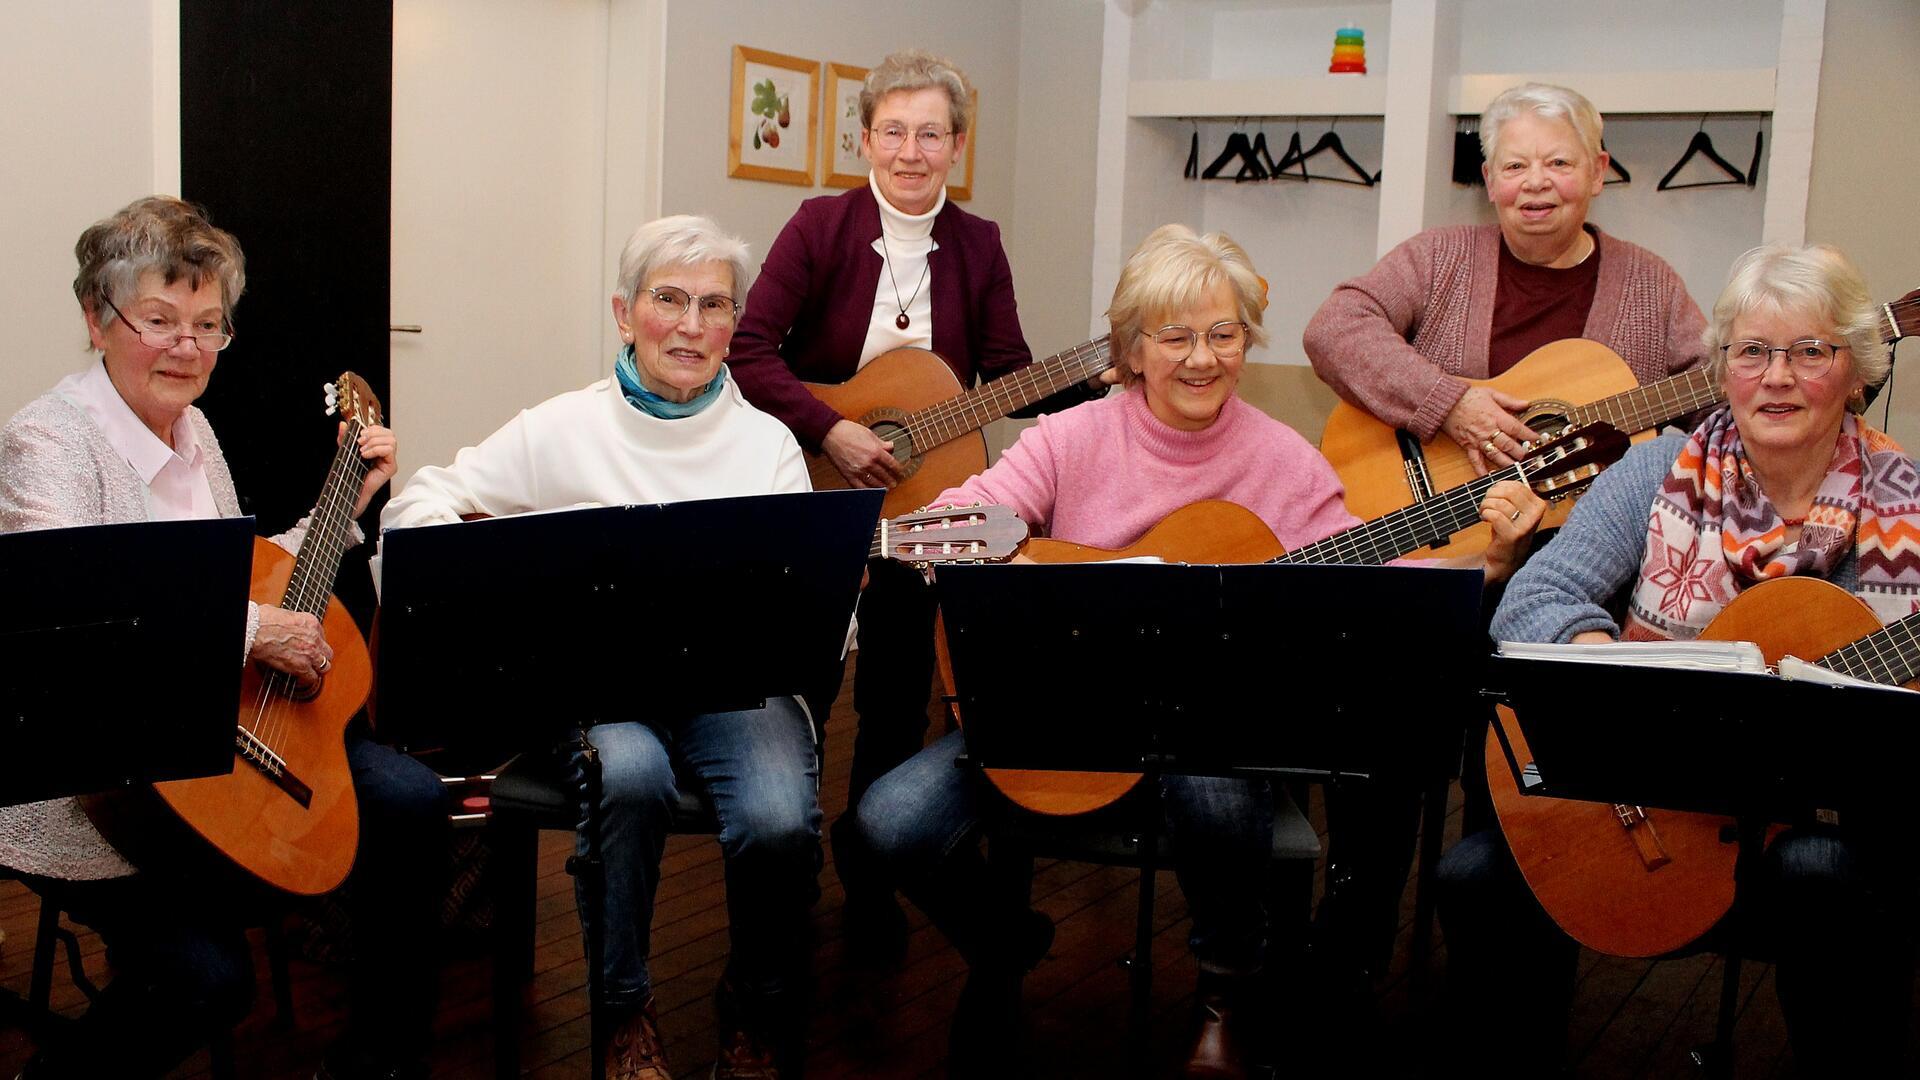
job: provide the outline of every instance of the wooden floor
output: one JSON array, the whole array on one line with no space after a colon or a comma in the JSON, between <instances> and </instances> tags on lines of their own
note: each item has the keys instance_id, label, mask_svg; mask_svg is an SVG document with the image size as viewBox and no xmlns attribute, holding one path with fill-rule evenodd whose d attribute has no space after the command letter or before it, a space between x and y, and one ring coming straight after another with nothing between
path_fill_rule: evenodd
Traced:
<instances>
[{"instance_id":1,"label":"wooden floor","mask_svg":"<svg viewBox=\"0 0 1920 1080\"><path fill-rule=\"evenodd\" d=\"M1026 981L1033 1076L1124 1076L1138 1063L1125 1038L1127 978L1119 962L1132 945L1138 875L1128 870L1043 860L1034 885L1035 904L1059 925L1052 953ZM947 1026L964 974L964 963L916 911L905 962L885 972L857 968L843 953L840 883L829 865L814 916L819 993L810 1031L810 1076L914 1077L943 1075ZM1717 956L1653 962L1623 960L1583 954L1571 1040L1575 1075L1587 1077L1691 1077L1687 1050L1711 1036L1722 973ZM675 837L668 846L655 916L653 970L664 1032L677 1075L705 1076L716 1045L710 996L728 950L720 861L711 837ZM1393 968L1379 989L1380 1015L1357 1041L1335 1048L1326 1022L1289 1010L1262 1025L1290 1043L1329 1051L1309 1075L1448 1076L1462 1063L1441 1053L1469 1042L1497 1044L1499 1035L1440 1033L1446 1000L1443 945L1436 953L1424 995L1413 990L1408 955L1413 889L1408 888ZM588 1077L585 973L571 886L563 867L567 837L548 832L541 843L536 959L523 1028L523 1070L541 1078ZM344 983L337 970L297 960L293 966L295 1013L290 1028L276 1026L262 956L259 1004L236 1033L236 1055L242 1077L307 1077L345 1019ZM489 1077L492 1064L488 961L470 950L445 962L432 1068L436 1077ZM1155 913L1153 1073L1166 1076L1181 1048L1194 983L1185 906L1169 874L1162 876ZM1739 1077L1794 1076L1769 966L1748 963L1744 970L1737 1048ZM26 993L37 898L10 881L0 885L0 985ZM829 823L842 811L854 722L845 691L828 724L828 768L821 795ZM32 1049L25 1031L0 1026L0 1077L11 1076ZM84 1007L62 966L54 981L54 1008L71 1017ZM81 933L86 969L104 982L105 963L97 937ZM207 1074L203 1052L175 1071L181 1078ZM1447 840L1457 835L1459 795L1455 789Z\"/></svg>"}]
</instances>

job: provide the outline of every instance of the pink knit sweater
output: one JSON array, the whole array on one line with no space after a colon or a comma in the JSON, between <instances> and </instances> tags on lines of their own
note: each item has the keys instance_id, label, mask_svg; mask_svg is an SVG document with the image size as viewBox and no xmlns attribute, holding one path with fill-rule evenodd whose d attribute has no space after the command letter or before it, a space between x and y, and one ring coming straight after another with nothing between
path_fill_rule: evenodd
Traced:
<instances>
[{"instance_id":1,"label":"pink knit sweater","mask_svg":"<svg viewBox=\"0 0 1920 1080\"><path fill-rule=\"evenodd\" d=\"M1041 418L988 470L941 494L934 503L990 503L1009 506L1024 520L1057 539L1111 549L1128 546L1173 511L1196 501L1215 499L1233 502L1255 512L1289 550L1358 524L1343 506L1344 489L1328 462L1299 434L1237 398L1230 398L1216 421L1202 432L1174 430L1151 415L1140 383L1126 391Z\"/></svg>"},{"instance_id":2,"label":"pink knit sweater","mask_svg":"<svg viewBox=\"0 0 1920 1080\"><path fill-rule=\"evenodd\" d=\"M1306 327L1302 344L1318 375L1343 398L1388 423L1429 440L1468 386L1461 378L1486 379L1498 271L1499 227L1491 225L1429 228L1395 247L1371 271L1337 286ZM1688 369L1705 360L1704 318L1675 271L1655 254L1594 229L1602 259L1595 295L1582 336L1603 343L1622 356L1642 385Z\"/></svg>"}]
</instances>

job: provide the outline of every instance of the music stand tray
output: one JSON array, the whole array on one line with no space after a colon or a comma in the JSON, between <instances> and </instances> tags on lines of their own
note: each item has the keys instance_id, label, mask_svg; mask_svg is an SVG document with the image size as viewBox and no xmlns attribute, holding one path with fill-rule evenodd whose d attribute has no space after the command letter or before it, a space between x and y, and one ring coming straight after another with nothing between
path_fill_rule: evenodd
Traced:
<instances>
[{"instance_id":1,"label":"music stand tray","mask_svg":"<svg viewBox=\"0 0 1920 1080\"><path fill-rule=\"evenodd\" d=\"M1211 774L1282 773L1325 779L1447 768L1457 749L1459 708L1476 694L1484 651L1479 623L1480 570L1306 564L1202 565L1095 563L1058 565L951 565L936 574L970 760L982 767Z\"/></svg>"},{"instance_id":2,"label":"music stand tray","mask_svg":"<svg viewBox=\"0 0 1920 1080\"><path fill-rule=\"evenodd\" d=\"M251 516L38 530L0 535L0 703L0 806L93 793L130 785L224 774L233 768L235 720L243 668L232 648L244 641L254 539Z\"/></svg>"}]
</instances>

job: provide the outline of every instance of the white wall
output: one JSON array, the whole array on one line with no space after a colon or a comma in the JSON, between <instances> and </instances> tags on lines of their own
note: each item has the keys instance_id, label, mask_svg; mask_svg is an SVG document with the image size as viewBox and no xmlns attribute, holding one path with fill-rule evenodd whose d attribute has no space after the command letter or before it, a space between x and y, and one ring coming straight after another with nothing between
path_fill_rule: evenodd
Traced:
<instances>
[{"instance_id":1,"label":"white wall","mask_svg":"<svg viewBox=\"0 0 1920 1080\"><path fill-rule=\"evenodd\" d=\"M1914 201L1920 193L1920 133L1905 115L1920 98L1920 5L1908 0L1841 0L1828 5L1818 118L1807 218L1807 240L1838 244L1859 264L1877 300L1891 300L1920 287L1920 216ZM1890 393L1893 409L1888 429L1910 453L1920 451L1920 340L1910 339L1901 346ZM1869 413L1874 424L1881 424L1882 406L1878 401Z\"/></svg>"},{"instance_id":2,"label":"white wall","mask_svg":"<svg viewBox=\"0 0 1920 1080\"><path fill-rule=\"evenodd\" d=\"M702 0L670 3L667 18L664 166L661 191L663 213L706 213L750 242L758 260L804 198L838 194L840 189L819 186L817 160L813 187L731 178L726 173L732 45L740 44L812 60L870 67L893 50L919 46L953 59L980 90L980 113L973 198L962 206L1007 228L1012 220L1015 130L1020 49L1018 0L972 0L959 4L918 0L880 5L860 0L789 0L776 6L750 0Z\"/></svg>"},{"instance_id":3,"label":"white wall","mask_svg":"<svg viewBox=\"0 0 1920 1080\"><path fill-rule=\"evenodd\" d=\"M100 0L83 4L21 3L0 8L0 145L8 162L0 172L0 248L7 255L0 263L0 317L6 328L5 365L0 370L0 420L88 361L86 330L70 286L76 273L72 247L85 226L155 189L153 54L154 18L150 0Z\"/></svg>"}]
</instances>

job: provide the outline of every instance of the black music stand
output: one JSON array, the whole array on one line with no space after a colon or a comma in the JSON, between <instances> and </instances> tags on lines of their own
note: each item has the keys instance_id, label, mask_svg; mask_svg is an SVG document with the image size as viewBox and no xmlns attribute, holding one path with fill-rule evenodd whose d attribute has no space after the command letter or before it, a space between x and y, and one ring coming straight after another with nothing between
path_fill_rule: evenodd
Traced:
<instances>
[{"instance_id":1,"label":"black music stand","mask_svg":"<svg viewBox=\"0 0 1920 1080\"><path fill-rule=\"evenodd\" d=\"M1479 617L1481 570L1333 565L1218 566L1101 563L1072 565L942 566L936 575L971 768L1140 772L1154 800L1164 774L1240 775L1333 781L1366 779L1377 772L1424 777L1448 771L1460 743L1456 717L1477 692L1484 649ZM1131 967L1133 1036L1145 1042L1150 998L1153 888L1159 814L1156 805L1146 815L1135 960ZM1408 614L1419 619L1421 648L1408 648Z\"/></svg>"},{"instance_id":2,"label":"black music stand","mask_svg":"<svg viewBox=\"0 0 1920 1080\"><path fill-rule=\"evenodd\" d=\"M1831 726L1807 724L1809 716L1915 716L1920 700L1896 688L1823 685L1769 675L1495 656L1490 664L1491 694L1512 708L1534 760L1520 763L1499 724L1494 727L1522 794L1711 814L1736 820L1735 907L1739 907L1742 886L1755 879L1764 856L1766 826L1811 819L1816 809L1880 812L1903 805L1920 736L1910 724L1873 724L1873 751L1862 754L1859 742L1835 738ZM1692 1054L1715 1077L1732 1076L1734 1027L1741 959L1736 948L1726 950L1715 1043Z\"/></svg>"},{"instance_id":3,"label":"black music stand","mask_svg":"<svg viewBox=\"0 0 1920 1080\"><path fill-rule=\"evenodd\" d=\"M253 546L252 517L50 529L0 535L0 687L0 806L100 792L137 784L227 774L234 764L234 725L243 670L232 647L244 641ZM0 991L0 1015L23 1012L25 1003L10 991Z\"/></svg>"},{"instance_id":4,"label":"black music stand","mask_svg":"<svg viewBox=\"0 0 1920 1080\"><path fill-rule=\"evenodd\" d=\"M575 510L388 531L382 539L383 575L378 713L383 734L417 746L471 739L533 752L567 742L580 792L584 852L566 865L588 890L600 889L598 760L587 731L595 722L634 720L637 701L664 717L760 707L768 697L804 694L841 655L885 493L879 488ZM597 1017L601 1001L600 928L584 917L591 1011ZM592 1066L596 1078L603 1068L597 1043Z\"/></svg>"}]
</instances>

